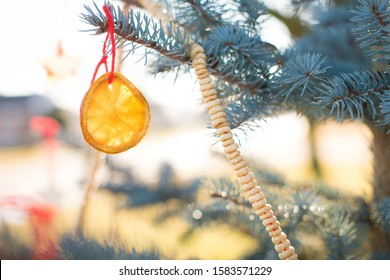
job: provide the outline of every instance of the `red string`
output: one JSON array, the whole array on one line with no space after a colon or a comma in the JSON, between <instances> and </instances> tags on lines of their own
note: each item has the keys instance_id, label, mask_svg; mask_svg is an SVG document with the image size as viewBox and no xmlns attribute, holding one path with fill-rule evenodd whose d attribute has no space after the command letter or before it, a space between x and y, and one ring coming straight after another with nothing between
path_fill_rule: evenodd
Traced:
<instances>
[{"instance_id":1,"label":"red string","mask_svg":"<svg viewBox=\"0 0 390 280\"><path fill-rule=\"evenodd\" d=\"M107 17L108 23L108 34L106 34L110 37L112 49L112 57L111 72L109 80L110 85L111 84L114 76L115 62L116 48L115 44L114 31L114 22L113 17L107 5L105 5L104 4L103 9Z\"/></svg>"},{"instance_id":2,"label":"red string","mask_svg":"<svg viewBox=\"0 0 390 280\"><path fill-rule=\"evenodd\" d=\"M114 22L113 17L110 11L110 8L106 5L103 6L103 11L105 12L107 19L108 29L106 38L103 45L103 55L101 59L95 69L91 83L92 84L95 80L99 69L102 64L104 64L106 72L108 72L107 59L108 58L107 51L107 43L109 39L111 43L112 54L111 65L111 71L109 79L109 84L111 84L113 80L114 76L115 66L115 61L116 49L114 33Z\"/></svg>"},{"instance_id":3,"label":"red string","mask_svg":"<svg viewBox=\"0 0 390 280\"><path fill-rule=\"evenodd\" d=\"M104 64L106 67L106 71L107 69L107 55L103 55L103 56L96 67L94 72L93 77L91 81L91 86L95 80L99 69L102 64ZM106 72L108 72L107 70Z\"/></svg>"},{"instance_id":4,"label":"red string","mask_svg":"<svg viewBox=\"0 0 390 280\"><path fill-rule=\"evenodd\" d=\"M109 34L107 33L103 46L102 53L103 51L103 57L105 57L105 59L102 58L102 60L105 60L101 62L104 63L106 73L107 72L108 72L107 60L107 56L106 52L108 37L109 39Z\"/></svg>"}]
</instances>

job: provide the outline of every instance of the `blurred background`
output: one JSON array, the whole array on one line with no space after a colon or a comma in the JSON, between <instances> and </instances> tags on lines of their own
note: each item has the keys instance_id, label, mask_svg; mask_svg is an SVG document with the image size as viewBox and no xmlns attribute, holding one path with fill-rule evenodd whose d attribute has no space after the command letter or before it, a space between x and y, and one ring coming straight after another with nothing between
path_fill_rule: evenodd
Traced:
<instances>
[{"instance_id":1,"label":"blurred background","mask_svg":"<svg viewBox=\"0 0 390 280\"><path fill-rule=\"evenodd\" d=\"M95 36L88 32L80 32L91 28L80 21L79 16L84 10L83 4L91 5L92 1L67 0L2 1L2 15L0 19L1 40L0 93L0 220L3 226L7 224L7 230L27 244L31 241L31 224L25 222L31 215L31 205L50 205L38 215L55 213L55 233L64 233L74 229L84 196L85 185L91 172L96 153L84 142L79 125L79 112L81 101L89 87L93 72L100 58L104 36ZM187 228L186 221L174 215L156 224L155 217L163 211L177 207L178 199L161 201L158 197L153 201L156 189L166 184L175 186L174 190L179 193L181 186L189 192L192 188L201 188L203 181L224 176L231 177L231 169L221 154L222 150L208 127L208 119L202 104L194 76L186 73L175 80L175 75L151 76L142 59L142 51L128 57L121 65L121 71L144 95L150 104L152 120L149 131L139 145L124 153L108 156L108 162L101 175L101 181L108 189L126 177L140 187L133 189L133 207L123 207L129 198L106 190L96 193L89 211L88 233L99 240L107 240L117 233L123 243L140 248L156 247L169 258L238 258L253 245L253 241L228 228L221 226L200 230L188 243L180 243L180 238ZM370 131L361 123L338 124L331 122L319 125L313 132L307 120L291 112L259 123L259 128L237 134L244 155L252 165L278 173L291 183L320 179L333 187L365 197L370 197L369 180L371 174ZM267 21L263 31L263 39L282 49L286 48L292 40L288 30L281 21L273 17ZM289 13L283 1L265 1L280 13ZM317 162L320 172L313 169L313 154ZM193 210L194 219L202 214ZM95 0L99 7L105 2ZM119 0L113 4L123 5ZM242 242L233 242L239 238Z\"/></svg>"}]
</instances>

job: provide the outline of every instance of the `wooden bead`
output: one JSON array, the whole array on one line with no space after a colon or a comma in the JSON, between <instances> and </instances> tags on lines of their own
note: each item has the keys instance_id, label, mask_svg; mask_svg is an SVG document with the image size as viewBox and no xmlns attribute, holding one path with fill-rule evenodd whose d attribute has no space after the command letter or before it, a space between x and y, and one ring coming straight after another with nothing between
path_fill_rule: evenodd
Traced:
<instances>
[{"instance_id":1,"label":"wooden bead","mask_svg":"<svg viewBox=\"0 0 390 280\"><path fill-rule=\"evenodd\" d=\"M247 192L251 190L256 187L256 184L254 180L252 180L244 184L241 184L241 187L244 192Z\"/></svg>"},{"instance_id":2,"label":"wooden bead","mask_svg":"<svg viewBox=\"0 0 390 280\"><path fill-rule=\"evenodd\" d=\"M291 245L288 249L280 253L279 254L279 258L283 260L285 259L289 259L296 260L297 258L296 254L294 253L294 249ZM293 258L288 258L291 257Z\"/></svg>"},{"instance_id":3,"label":"wooden bead","mask_svg":"<svg viewBox=\"0 0 390 280\"><path fill-rule=\"evenodd\" d=\"M244 162L246 164L242 156L240 155L235 158L229 161L232 166L233 164L233 166L240 162ZM227 140L225 141L223 141L223 143L227 141L229 141ZM233 140L232 138L231 140Z\"/></svg>"},{"instance_id":4,"label":"wooden bead","mask_svg":"<svg viewBox=\"0 0 390 280\"><path fill-rule=\"evenodd\" d=\"M281 243L285 241L287 238L286 234L283 231L280 235L272 238L272 242L276 245Z\"/></svg>"},{"instance_id":5,"label":"wooden bead","mask_svg":"<svg viewBox=\"0 0 390 280\"><path fill-rule=\"evenodd\" d=\"M221 107L220 102L218 99L214 98L212 98L211 100L211 96L207 98L210 98L209 100L206 100L205 98L204 102L206 103L206 108L208 111L212 108L217 106L219 107L220 105Z\"/></svg>"},{"instance_id":6,"label":"wooden bead","mask_svg":"<svg viewBox=\"0 0 390 280\"><path fill-rule=\"evenodd\" d=\"M238 146L236 143L233 143L233 144L225 148L224 150L226 154L230 154L238 150L239 147Z\"/></svg>"},{"instance_id":7,"label":"wooden bead","mask_svg":"<svg viewBox=\"0 0 390 280\"><path fill-rule=\"evenodd\" d=\"M273 208L268 204L266 204L266 200L265 197L262 201L261 199L261 203L260 205L262 206L257 206L259 207L253 209L257 210L255 212L257 216L259 216L260 220L262 218L261 216L265 213L271 210Z\"/></svg>"},{"instance_id":8,"label":"wooden bead","mask_svg":"<svg viewBox=\"0 0 390 280\"><path fill-rule=\"evenodd\" d=\"M266 212L265 212L260 215L260 219L264 220L269 218L273 216L274 214L275 213L271 210L271 208L272 210L271 205L267 205L268 208Z\"/></svg>"},{"instance_id":9,"label":"wooden bead","mask_svg":"<svg viewBox=\"0 0 390 280\"><path fill-rule=\"evenodd\" d=\"M252 172L249 172L247 175L241 178L239 178L240 184L242 185L251 181L254 180L254 177Z\"/></svg>"},{"instance_id":10,"label":"wooden bead","mask_svg":"<svg viewBox=\"0 0 390 280\"><path fill-rule=\"evenodd\" d=\"M196 65L193 65L193 67L196 73L199 71L201 71L206 70L207 72L207 68L205 64L200 64Z\"/></svg>"},{"instance_id":11,"label":"wooden bead","mask_svg":"<svg viewBox=\"0 0 390 280\"><path fill-rule=\"evenodd\" d=\"M254 195L261 194L263 199L265 196L261 190L261 188L260 187L255 185L254 187L247 191L246 190L246 195L250 196L249 197Z\"/></svg>"},{"instance_id":12,"label":"wooden bead","mask_svg":"<svg viewBox=\"0 0 390 280\"><path fill-rule=\"evenodd\" d=\"M264 199L264 194L261 192L257 193L253 195L250 195L248 199L250 203L258 202L259 201Z\"/></svg>"},{"instance_id":13,"label":"wooden bead","mask_svg":"<svg viewBox=\"0 0 390 280\"><path fill-rule=\"evenodd\" d=\"M205 75L205 77L208 77L209 75L207 68L206 67L204 68L200 68L200 69L195 71L198 78L200 80L204 78L203 75Z\"/></svg>"},{"instance_id":14,"label":"wooden bead","mask_svg":"<svg viewBox=\"0 0 390 280\"><path fill-rule=\"evenodd\" d=\"M232 133L230 132L228 132L220 135L220 139L222 142L228 140L228 139L232 139Z\"/></svg>"},{"instance_id":15,"label":"wooden bead","mask_svg":"<svg viewBox=\"0 0 390 280\"><path fill-rule=\"evenodd\" d=\"M270 224L274 223L276 221L276 217L274 216L272 216L268 218L264 220L263 219L263 224L265 227Z\"/></svg>"},{"instance_id":16,"label":"wooden bead","mask_svg":"<svg viewBox=\"0 0 390 280\"><path fill-rule=\"evenodd\" d=\"M229 154L225 153L226 156L229 161L234 158L240 155L240 152L238 151L234 151L236 152L233 152Z\"/></svg>"},{"instance_id":17,"label":"wooden bead","mask_svg":"<svg viewBox=\"0 0 390 280\"><path fill-rule=\"evenodd\" d=\"M247 167L245 162L241 160L242 161L240 161L233 165L233 169L237 171L238 170L244 167Z\"/></svg>"},{"instance_id":18,"label":"wooden bead","mask_svg":"<svg viewBox=\"0 0 390 280\"><path fill-rule=\"evenodd\" d=\"M225 126L226 124L226 118L220 118L213 120L211 124L213 128L217 129L218 128L222 126Z\"/></svg>"},{"instance_id":19,"label":"wooden bead","mask_svg":"<svg viewBox=\"0 0 390 280\"><path fill-rule=\"evenodd\" d=\"M281 252L289 248L291 244L289 240L287 239L286 239L281 243L274 246L274 247L277 252Z\"/></svg>"},{"instance_id":20,"label":"wooden bead","mask_svg":"<svg viewBox=\"0 0 390 280\"><path fill-rule=\"evenodd\" d=\"M266 204L266 200L264 199L253 203L252 204L252 208L255 210L261 210L259 209L263 210L263 208L264 208ZM257 216L259 216L258 214Z\"/></svg>"},{"instance_id":21,"label":"wooden bead","mask_svg":"<svg viewBox=\"0 0 390 280\"><path fill-rule=\"evenodd\" d=\"M249 169L245 166L241 168L240 169L235 171L236 176L240 178L241 177L245 176L249 173Z\"/></svg>"},{"instance_id":22,"label":"wooden bead","mask_svg":"<svg viewBox=\"0 0 390 280\"><path fill-rule=\"evenodd\" d=\"M215 106L211 108L210 108L209 112L211 120L214 120L218 118L224 118L226 121L226 114L222 107L223 106L217 105L219 106Z\"/></svg>"},{"instance_id":23,"label":"wooden bead","mask_svg":"<svg viewBox=\"0 0 390 280\"><path fill-rule=\"evenodd\" d=\"M275 221L275 222L266 226L266 230L269 234L270 237L275 237L279 235L283 232L278 221Z\"/></svg>"},{"instance_id":24,"label":"wooden bead","mask_svg":"<svg viewBox=\"0 0 390 280\"><path fill-rule=\"evenodd\" d=\"M214 89L214 87L212 83L204 83L206 84L202 84L200 88L201 92L203 92L207 90ZM215 96L217 94L216 90L215 92ZM200 80L199 82L203 81L204 80ZM210 78L205 78L208 79Z\"/></svg>"},{"instance_id":25,"label":"wooden bead","mask_svg":"<svg viewBox=\"0 0 390 280\"><path fill-rule=\"evenodd\" d=\"M212 83L212 81L210 77L208 77L206 78L200 79L199 82L200 86L209 85L211 85L211 87L214 87Z\"/></svg>"},{"instance_id":26,"label":"wooden bead","mask_svg":"<svg viewBox=\"0 0 390 280\"><path fill-rule=\"evenodd\" d=\"M228 124L224 125L226 126L220 127L216 130L217 135L221 135L226 133L230 133L231 131L231 129L229 125Z\"/></svg>"},{"instance_id":27,"label":"wooden bead","mask_svg":"<svg viewBox=\"0 0 390 280\"><path fill-rule=\"evenodd\" d=\"M204 64L203 58L201 57L196 57L193 59L193 63L195 66L199 64Z\"/></svg>"},{"instance_id":28,"label":"wooden bead","mask_svg":"<svg viewBox=\"0 0 390 280\"><path fill-rule=\"evenodd\" d=\"M204 91L202 93L203 98L206 98L212 96L216 96L217 93L215 89L211 88L211 89Z\"/></svg>"},{"instance_id":29,"label":"wooden bead","mask_svg":"<svg viewBox=\"0 0 390 280\"><path fill-rule=\"evenodd\" d=\"M233 139L227 139L227 140L222 142L222 144L224 148L233 145L231 144L235 144L234 143Z\"/></svg>"}]
</instances>

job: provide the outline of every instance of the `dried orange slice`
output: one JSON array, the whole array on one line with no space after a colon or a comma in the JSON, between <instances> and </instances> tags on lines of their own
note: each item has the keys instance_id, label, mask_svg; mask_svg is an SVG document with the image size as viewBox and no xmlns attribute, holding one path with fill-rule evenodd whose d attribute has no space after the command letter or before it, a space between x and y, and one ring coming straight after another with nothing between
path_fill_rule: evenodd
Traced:
<instances>
[{"instance_id":1,"label":"dried orange slice","mask_svg":"<svg viewBox=\"0 0 390 280\"><path fill-rule=\"evenodd\" d=\"M82 132L87 143L96 149L109 154L122 152L138 144L142 139L149 128L150 120L150 111L148 103L142 94L129 80L119 73L115 71L113 81L109 84L109 79L110 73L106 73L93 83L84 97L80 110L80 121Z\"/></svg>"}]
</instances>

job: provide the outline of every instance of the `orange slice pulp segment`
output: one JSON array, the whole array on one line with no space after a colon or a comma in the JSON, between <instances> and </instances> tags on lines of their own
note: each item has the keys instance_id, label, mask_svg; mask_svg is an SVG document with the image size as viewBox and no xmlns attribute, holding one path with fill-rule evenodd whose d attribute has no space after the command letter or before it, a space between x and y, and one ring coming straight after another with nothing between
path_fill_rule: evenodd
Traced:
<instances>
[{"instance_id":1,"label":"orange slice pulp segment","mask_svg":"<svg viewBox=\"0 0 390 280\"><path fill-rule=\"evenodd\" d=\"M109 84L109 79L110 73L106 73L93 83L84 97L80 110L80 124L86 142L94 148L103 152L112 154L122 152L138 144L142 139L148 130L150 122L150 111L148 103L142 94L129 80L119 73L115 71L113 81Z\"/></svg>"}]
</instances>

